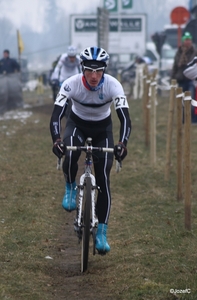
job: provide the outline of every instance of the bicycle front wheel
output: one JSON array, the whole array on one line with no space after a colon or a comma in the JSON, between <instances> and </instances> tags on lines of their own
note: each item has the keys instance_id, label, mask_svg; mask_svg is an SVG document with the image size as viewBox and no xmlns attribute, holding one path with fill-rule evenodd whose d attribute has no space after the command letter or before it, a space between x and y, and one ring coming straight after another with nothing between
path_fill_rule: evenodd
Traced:
<instances>
[{"instance_id":1,"label":"bicycle front wheel","mask_svg":"<svg viewBox=\"0 0 197 300\"><path fill-rule=\"evenodd\" d=\"M83 219L83 227L82 234L81 261L81 272L85 272L87 270L88 264L89 249L90 231L90 223L91 203L91 179L90 177L86 177L86 185L84 191L84 200Z\"/></svg>"}]
</instances>

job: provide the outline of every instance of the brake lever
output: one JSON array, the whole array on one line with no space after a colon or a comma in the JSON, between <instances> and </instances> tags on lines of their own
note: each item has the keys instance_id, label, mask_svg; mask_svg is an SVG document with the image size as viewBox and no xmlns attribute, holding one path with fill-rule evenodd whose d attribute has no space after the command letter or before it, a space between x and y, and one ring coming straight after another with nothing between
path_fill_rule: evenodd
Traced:
<instances>
[{"instance_id":1,"label":"brake lever","mask_svg":"<svg viewBox=\"0 0 197 300\"><path fill-rule=\"evenodd\" d=\"M61 170L62 168L62 158L58 158L57 161L57 170Z\"/></svg>"},{"instance_id":2,"label":"brake lever","mask_svg":"<svg viewBox=\"0 0 197 300\"><path fill-rule=\"evenodd\" d=\"M116 171L117 173L121 171L122 167L122 163L123 162L116 160Z\"/></svg>"}]
</instances>

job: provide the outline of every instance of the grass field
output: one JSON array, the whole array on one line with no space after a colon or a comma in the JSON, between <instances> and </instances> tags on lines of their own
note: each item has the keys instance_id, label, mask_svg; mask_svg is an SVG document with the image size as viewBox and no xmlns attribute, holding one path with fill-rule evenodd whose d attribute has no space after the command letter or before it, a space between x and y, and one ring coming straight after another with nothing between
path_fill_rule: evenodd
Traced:
<instances>
[{"instance_id":1,"label":"grass field","mask_svg":"<svg viewBox=\"0 0 197 300\"><path fill-rule=\"evenodd\" d=\"M197 159L197 125L191 126L192 170L192 231L185 230L184 223L184 201L176 202L176 123L173 129L172 162L170 180L166 182L164 178L168 113L168 98L159 98L157 109L157 163L153 168L150 163L150 150L145 145L144 127L141 100L129 100L133 128L128 146L128 155L124 162L122 172L116 175L115 166L111 173L112 206L109 224L108 238L111 249L110 253L104 257L90 255L89 270L84 274L80 274L80 248L73 230L73 222L74 214L66 213L61 207L61 201L64 190L64 182L62 173L56 170L56 159L51 150L52 145L49 130L49 121L52 110L52 101L46 94L41 103L24 110L33 114L21 121L17 119L0 120L1 135L0 152L0 182L1 186L0 201L0 299L21 300L51 300L55 299L104 300L108 299L119 300L150 300L197 299L197 209L196 205L197 191L196 179L197 169L196 163ZM119 122L113 110L114 138L118 140Z\"/></svg>"}]
</instances>

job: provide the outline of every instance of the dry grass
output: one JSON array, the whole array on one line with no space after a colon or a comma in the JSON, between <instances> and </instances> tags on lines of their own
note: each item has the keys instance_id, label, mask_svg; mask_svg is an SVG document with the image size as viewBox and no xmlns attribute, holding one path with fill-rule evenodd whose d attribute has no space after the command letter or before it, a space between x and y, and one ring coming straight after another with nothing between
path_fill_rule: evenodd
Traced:
<instances>
[{"instance_id":1,"label":"dry grass","mask_svg":"<svg viewBox=\"0 0 197 300\"><path fill-rule=\"evenodd\" d=\"M197 260L197 213L196 202L197 190L195 177L197 169L195 162L197 158L196 150L197 138L197 126L191 126L192 140L192 231L187 231L184 227L184 203L176 201L176 151L175 128L173 133L172 164L170 182L164 182L165 152L166 136L168 113L168 98L159 99L157 110L157 164L153 169L150 165L150 152L145 146L141 101L130 101L130 109L133 125L133 129L128 147L128 156L123 164L123 168L120 174L116 174L113 167L111 177L112 205L108 236L112 251L104 257L90 255L89 271L85 274L80 274L80 249L73 231L73 214L66 214L61 207L61 202L64 186L62 173L56 170L56 160L51 151L51 140L49 130L49 121L52 108L51 99L42 99L44 105L31 108L33 115L24 122L17 120L10 120L0 121L1 133L0 156L0 178L1 188L0 201L1 205L0 216L0 265L1 269L0 278L0 299L22 300L77 299L149 300L197 299L197 268L195 264ZM184 290L187 288L191 290L190 294L170 294L170 289ZM114 131L116 140L119 129L119 122L114 116ZM45 259L49 256L54 259Z\"/></svg>"}]
</instances>

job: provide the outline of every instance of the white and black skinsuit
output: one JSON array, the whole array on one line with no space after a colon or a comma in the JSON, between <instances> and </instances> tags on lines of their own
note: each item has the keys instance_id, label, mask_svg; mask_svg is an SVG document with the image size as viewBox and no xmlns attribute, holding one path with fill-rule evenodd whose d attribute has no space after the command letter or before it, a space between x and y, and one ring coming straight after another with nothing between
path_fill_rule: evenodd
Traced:
<instances>
[{"instance_id":1,"label":"white and black skinsuit","mask_svg":"<svg viewBox=\"0 0 197 300\"><path fill-rule=\"evenodd\" d=\"M72 110L66 124L63 140L66 146L80 146L85 144L87 137L91 137L93 146L98 147L107 147L114 148L111 114L111 105L113 104L120 122L119 142L122 142L126 147L131 131L131 122L129 114L128 103L121 84L113 77L105 73L103 83L96 91L90 90L83 74L77 74L64 81L54 104L54 109L51 117L50 126L51 135L54 142L60 138L61 124L61 119L64 115L70 98L72 102ZM99 222L107 224L109 216L111 204L110 183L110 172L113 162L113 153L108 153L96 152L93 157L96 182L102 193L98 193L97 204L97 214ZM67 181L71 183L75 181L78 168L77 162L81 153L75 152L67 151L63 165L63 171Z\"/></svg>"}]
</instances>

